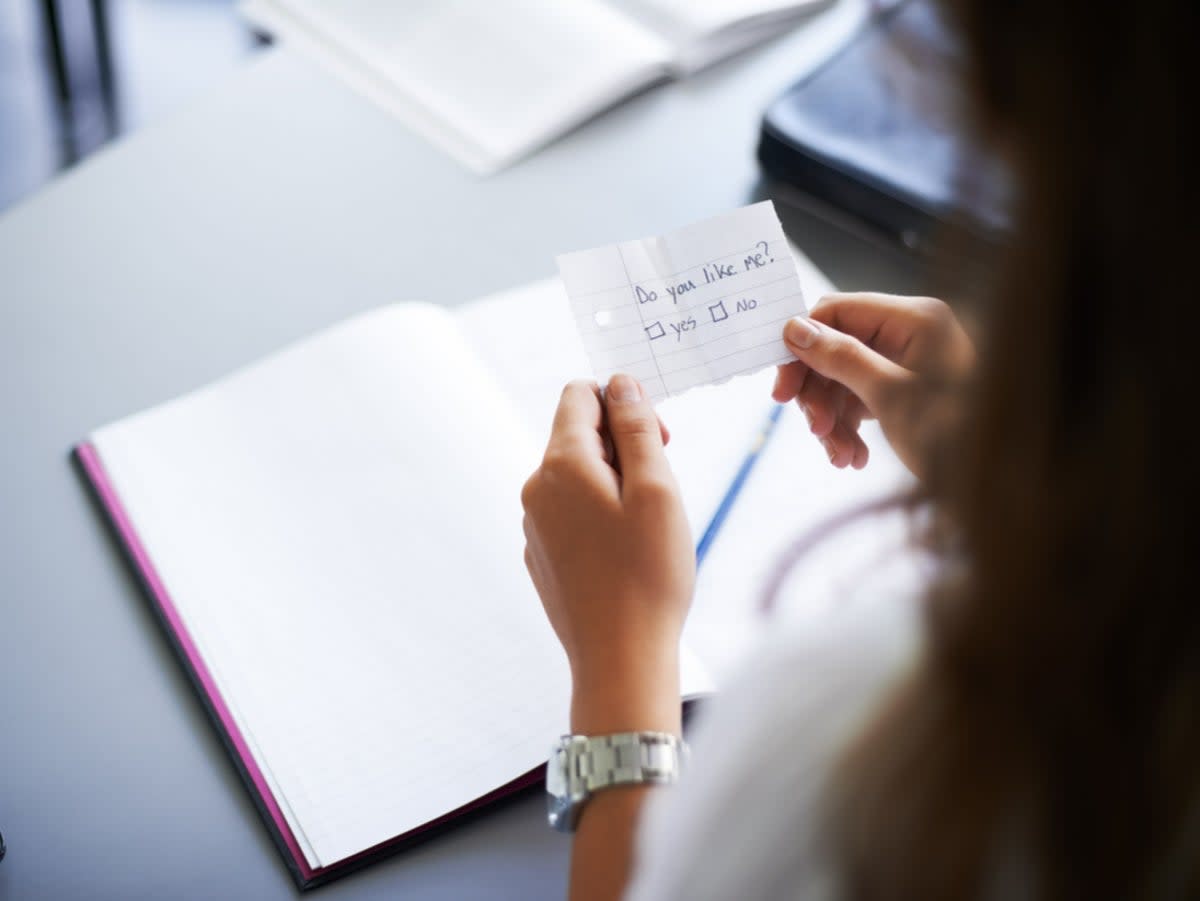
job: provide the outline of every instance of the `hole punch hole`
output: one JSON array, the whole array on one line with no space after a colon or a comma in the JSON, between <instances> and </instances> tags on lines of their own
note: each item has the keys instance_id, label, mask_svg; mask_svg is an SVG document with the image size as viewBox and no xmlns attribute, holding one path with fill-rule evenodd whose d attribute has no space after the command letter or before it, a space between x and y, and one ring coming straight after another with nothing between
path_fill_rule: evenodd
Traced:
<instances>
[{"instance_id":1,"label":"hole punch hole","mask_svg":"<svg viewBox=\"0 0 1200 901\"><path fill-rule=\"evenodd\" d=\"M602 310L594 313L594 319L597 325L603 328L612 324L614 317L612 311L606 310Z\"/></svg>"}]
</instances>

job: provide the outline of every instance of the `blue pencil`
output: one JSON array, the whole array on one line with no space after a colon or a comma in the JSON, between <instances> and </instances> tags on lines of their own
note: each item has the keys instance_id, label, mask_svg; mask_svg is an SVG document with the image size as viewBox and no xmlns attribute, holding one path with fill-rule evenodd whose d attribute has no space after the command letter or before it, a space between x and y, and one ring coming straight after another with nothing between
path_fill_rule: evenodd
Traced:
<instances>
[{"instance_id":1,"label":"blue pencil","mask_svg":"<svg viewBox=\"0 0 1200 901\"><path fill-rule=\"evenodd\" d=\"M702 563L722 525L777 424L785 405L775 404L763 424L740 467L703 534L696 548L697 566Z\"/></svg>"}]
</instances>

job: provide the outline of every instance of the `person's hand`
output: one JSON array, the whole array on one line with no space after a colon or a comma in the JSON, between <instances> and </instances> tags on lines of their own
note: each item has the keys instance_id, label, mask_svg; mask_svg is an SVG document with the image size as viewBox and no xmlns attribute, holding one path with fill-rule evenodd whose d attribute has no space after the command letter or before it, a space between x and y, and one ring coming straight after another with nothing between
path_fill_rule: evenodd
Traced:
<instances>
[{"instance_id":1,"label":"person's hand","mask_svg":"<svg viewBox=\"0 0 1200 901\"><path fill-rule=\"evenodd\" d=\"M931 388L960 381L974 365L974 350L968 335L945 302L931 298L862 293L829 295L821 299L807 319L798 317L785 323L783 339L798 361L780 366L772 395L780 404L795 399L807 416L811 430L822 442L833 466L863 468L870 453L858 430L862 420L877 418L887 439L903 463L919 477L923 441L948 412L941 403L946 395Z\"/></svg>"},{"instance_id":2,"label":"person's hand","mask_svg":"<svg viewBox=\"0 0 1200 901\"><path fill-rule=\"evenodd\" d=\"M586 734L640 730L679 731L678 645L694 586L695 556L678 489L664 453L665 434L639 383L627 376L613 376L603 401L595 383L573 382L564 389L543 462L523 487L525 562L549 619L568 656L573 677L572 730Z\"/></svg>"}]
</instances>

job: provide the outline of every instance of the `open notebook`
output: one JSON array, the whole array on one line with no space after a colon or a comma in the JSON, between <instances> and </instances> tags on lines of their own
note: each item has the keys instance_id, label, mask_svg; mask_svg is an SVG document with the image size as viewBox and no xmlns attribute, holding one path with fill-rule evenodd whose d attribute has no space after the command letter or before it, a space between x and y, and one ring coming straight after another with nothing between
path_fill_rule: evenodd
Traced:
<instances>
[{"instance_id":1,"label":"open notebook","mask_svg":"<svg viewBox=\"0 0 1200 901\"><path fill-rule=\"evenodd\" d=\"M481 175L501 169L635 92L666 78L685 75L763 40L830 4L831 0L451 0L381 3L364 0L244 0L241 11L256 25L306 53ZM829 33L834 43L847 32L839 26ZM860 0L853 1L845 12L855 19Z\"/></svg>"},{"instance_id":2,"label":"open notebook","mask_svg":"<svg viewBox=\"0 0 1200 901\"><path fill-rule=\"evenodd\" d=\"M538 461L562 383L588 369L560 283L554 279L451 310L420 303L399 304L358 316L202 389L94 432L75 452L299 884L307 888L364 863L469 809L539 779L550 741L566 730L569 684L565 661L523 567L519 489ZM697 535L717 507L768 405L769 372L670 399L658 407L674 434L669 451ZM683 681L686 696L713 689L702 661L686 652ZM819 275L800 257L799 268L814 298L824 290Z\"/></svg>"}]
</instances>

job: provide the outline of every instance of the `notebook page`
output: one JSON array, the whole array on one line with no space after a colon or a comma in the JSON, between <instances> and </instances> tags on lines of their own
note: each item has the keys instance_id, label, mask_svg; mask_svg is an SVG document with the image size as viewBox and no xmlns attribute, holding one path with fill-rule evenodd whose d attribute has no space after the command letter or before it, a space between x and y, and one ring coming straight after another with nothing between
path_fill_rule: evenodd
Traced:
<instances>
[{"instance_id":1,"label":"notebook page","mask_svg":"<svg viewBox=\"0 0 1200 901\"><path fill-rule=\"evenodd\" d=\"M501 4L476 0L424 0L420 2L378 3L371 0L251 0L242 11L260 25L289 39L300 39L300 48L349 81L481 174L509 164L633 92L665 76L671 50L660 38L599 0L513 0Z\"/></svg>"},{"instance_id":2,"label":"notebook page","mask_svg":"<svg viewBox=\"0 0 1200 901\"><path fill-rule=\"evenodd\" d=\"M549 742L566 724L568 681L565 661L523 569L518 489L538 454L503 395L494 388L443 310L410 303L362 316L199 392L101 430L93 438L107 471L178 610L261 764L280 792L285 812L313 867L325 865L415 828L543 763Z\"/></svg>"}]
</instances>

